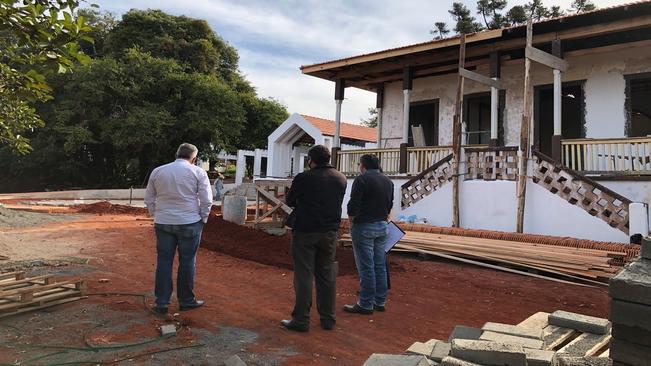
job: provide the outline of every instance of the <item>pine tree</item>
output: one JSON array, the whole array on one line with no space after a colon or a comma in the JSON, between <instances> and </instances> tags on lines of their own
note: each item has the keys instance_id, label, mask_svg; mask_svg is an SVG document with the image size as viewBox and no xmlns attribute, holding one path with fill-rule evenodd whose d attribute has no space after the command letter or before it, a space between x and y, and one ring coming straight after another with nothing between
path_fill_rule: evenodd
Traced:
<instances>
[{"instance_id":1,"label":"pine tree","mask_svg":"<svg viewBox=\"0 0 651 366\"><path fill-rule=\"evenodd\" d=\"M452 9L448 11L456 23L454 31L459 34L464 34L477 32L482 30L483 26L476 21L475 17L471 16L470 10L462 3L458 2L453 2Z\"/></svg>"},{"instance_id":2,"label":"pine tree","mask_svg":"<svg viewBox=\"0 0 651 366\"><path fill-rule=\"evenodd\" d=\"M450 33L450 31L447 27L447 24L444 22L436 22L434 23L435 29L431 30L430 34L434 35L434 39L441 39L445 38L446 35Z\"/></svg>"},{"instance_id":3,"label":"pine tree","mask_svg":"<svg viewBox=\"0 0 651 366\"><path fill-rule=\"evenodd\" d=\"M531 19L535 21L539 21L550 16L550 12L548 8L543 5L542 0L532 0L524 6L525 11L529 14L526 15Z\"/></svg>"},{"instance_id":4,"label":"pine tree","mask_svg":"<svg viewBox=\"0 0 651 366\"><path fill-rule=\"evenodd\" d=\"M571 5L571 10L577 13L578 13L595 10L596 8L595 4L591 2L593 1L587 0L574 0Z\"/></svg>"}]
</instances>

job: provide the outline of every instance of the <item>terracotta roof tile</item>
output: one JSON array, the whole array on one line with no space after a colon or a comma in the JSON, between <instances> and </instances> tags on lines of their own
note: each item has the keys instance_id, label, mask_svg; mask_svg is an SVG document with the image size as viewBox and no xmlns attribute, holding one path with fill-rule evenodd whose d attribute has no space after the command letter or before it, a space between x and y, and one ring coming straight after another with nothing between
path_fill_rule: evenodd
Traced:
<instances>
[{"instance_id":1,"label":"terracotta roof tile","mask_svg":"<svg viewBox=\"0 0 651 366\"><path fill-rule=\"evenodd\" d=\"M375 142L377 138L376 128L372 128L354 124L342 122L341 125L340 136L343 138L347 138L371 142ZM307 115L300 115L320 130L325 135L330 136L334 136L335 132L335 123L334 121L316 117Z\"/></svg>"}]
</instances>

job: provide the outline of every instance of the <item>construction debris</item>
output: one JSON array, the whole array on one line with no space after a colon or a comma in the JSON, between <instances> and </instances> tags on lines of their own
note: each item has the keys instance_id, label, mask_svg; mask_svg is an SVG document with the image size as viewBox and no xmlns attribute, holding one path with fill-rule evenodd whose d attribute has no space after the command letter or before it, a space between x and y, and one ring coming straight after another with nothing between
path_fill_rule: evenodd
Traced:
<instances>
[{"instance_id":1,"label":"construction debris","mask_svg":"<svg viewBox=\"0 0 651 366\"><path fill-rule=\"evenodd\" d=\"M424 356L410 355L399 355L377 354L372 354L369 358L362 366L429 366L433 364Z\"/></svg>"},{"instance_id":2,"label":"construction debris","mask_svg":"<svg viewBox=\"0 0 651 366\"><path fill-rule=\"evenodd\" d=\"M167 336L176 335L177 330L175 325L173 324L165 324L160 327L161 335L163 336Z\"/></svg>"},{"instance_id":3,"label":"construction debris","mask_svg":"<svg viewBox=\"0 0 651 366\"><path fill-rule=\"evenodd\" d=\"M608 365L609 343L611 339L610 324L607 319L588 317L578 314L558 311L552 314L541 312L532 315L517 325L488 322L480 329L457 325L450 336L450 343L433 340L424 343L416 342L409 347L405 354L425 353L431 345L432 350L427 357L433 364L461 366L484 365L500 366L504 365L515 366L556 366L560 357L567 366ZM557 323L560 318L568 328L550 324L553 322ZM593 330L598 333L592 333L587 330Z\"/></svg>"},{"instance_id":4,"label":"construction debris","mask_svg":"<svg viewBox=\"0 0 651 366\"><path fill-rule=\"evenodd\" d=\"M82 295L83 281L79 280L72 280L60 282L54 282L53 275L45 275L27 278L24 272L19 271L0 274L0 319L6 317L65 303L81 299Z\"/></svg>"},{"instance_id":5,"label":"construction debris","mask_svg":"<svg viewBox=\"0 0 651 366\"><path fill-rule=\"evenodd\" d=\"M234 355L225 361L224 362L224 366L247 366L245 362L241 360L240 356Z\"/></svg>"}]
</instances>

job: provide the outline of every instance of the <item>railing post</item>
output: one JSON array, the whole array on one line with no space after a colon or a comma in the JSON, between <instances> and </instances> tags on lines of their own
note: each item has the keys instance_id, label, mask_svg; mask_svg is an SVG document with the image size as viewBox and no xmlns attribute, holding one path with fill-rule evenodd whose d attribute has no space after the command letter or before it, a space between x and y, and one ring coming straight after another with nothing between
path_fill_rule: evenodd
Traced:
<instances>
[{"instance_id":1,"label":"railing post","mask_svg":"<svg viewBox=\"0 0 651 366\"><path fill-rule=\"evenodd\" d=\"M339 169L338 164L339 154L338 154L341 149L340 147L333 147L331 150L331 164L337 169Z\"/></svg>"},{"instance_id":2,"label":"railing post","mask_svg":"<svg viewBox=\"0 0 651 366\"><path fill-rule=\"evenodd\" d=\"M401 143L400 146L400 150L399 169L399 173L404 174L408 173L408 144L406 143Z\"/></svg>"}]
</instances>

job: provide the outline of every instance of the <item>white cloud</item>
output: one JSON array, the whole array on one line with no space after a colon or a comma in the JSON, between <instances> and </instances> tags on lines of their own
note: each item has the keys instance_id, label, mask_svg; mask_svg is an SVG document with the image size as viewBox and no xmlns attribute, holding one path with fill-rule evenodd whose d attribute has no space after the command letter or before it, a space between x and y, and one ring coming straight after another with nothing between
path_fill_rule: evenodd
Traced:
<instances>
[{"instance_id":1,"label":"white cloud","mask_svg":"<svg viewBox=\"0 0 651 366\"><path fill-rule=\"evenodd\" d=\"M237 48L240 54L240 68L262 96L273 97L286 104L290 112L309 114L332 119L334 115L334 83L303 75L298 66L430 40L429 31L435 21L444 20L450 23L447 11L453 1L429 0L407 0L403 1L373 0L348 1L344 0L279 0L275 1L255 0L192 0L188 1L160 0L154 3L144 0L97 0L102 8L120 14L130 8L158 8L170 13L206 19L217 33ZM375 104L375 94L348 87L342 111L343 120L357 122L368 115L367 109ZM626 0L596 0L596 4L601 7L622 4ZM546 0L547 5L560 5L566 10L572 0L552 1ZM525 4L527 0L511 0L508 5ZM476 1L461 0L473 10Z\"/></svg>"}]
</instances>

